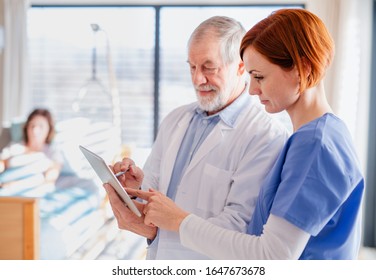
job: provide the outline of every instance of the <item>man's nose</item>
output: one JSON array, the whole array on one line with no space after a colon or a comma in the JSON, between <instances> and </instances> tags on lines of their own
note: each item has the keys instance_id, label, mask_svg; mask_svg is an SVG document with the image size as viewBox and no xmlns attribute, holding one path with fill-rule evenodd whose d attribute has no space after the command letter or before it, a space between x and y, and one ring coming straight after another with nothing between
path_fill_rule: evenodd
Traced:
<instances>
[{"instance_id":1,"label":"man's nose","mask_svg":"<svg viewBox=\"0 0 376 280\"><path fill-rule=\"evenodd\" d=\"M198 70L197 70L192 73L192 81L194 85L199 85L207 83L207 81L208 81L206 77L203 73L202 71Z\"/></svg>"}]
</instances>

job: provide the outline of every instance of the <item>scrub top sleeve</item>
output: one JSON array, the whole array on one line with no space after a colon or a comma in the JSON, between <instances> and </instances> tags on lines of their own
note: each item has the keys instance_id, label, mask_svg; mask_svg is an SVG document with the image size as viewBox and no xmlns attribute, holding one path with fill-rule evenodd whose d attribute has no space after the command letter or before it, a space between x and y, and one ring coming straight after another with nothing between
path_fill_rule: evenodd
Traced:
<instances>
[{"instance_id":1,"label":"scrub top sleeve","mask_svg":"<svg viewBox=\"0 0 376 280\"><path fill-rule=\"evenodd\" d=\"M322 144L319 139L312 138L309 142L297 141L290 147L282 173L281 183L275 197L271 212L275 215L281 217L314 236L324 227L339 208L343 202L349 195L352 190L351 185L342 164L341 154L337 150Z\"/></svg>"}]
</instances>

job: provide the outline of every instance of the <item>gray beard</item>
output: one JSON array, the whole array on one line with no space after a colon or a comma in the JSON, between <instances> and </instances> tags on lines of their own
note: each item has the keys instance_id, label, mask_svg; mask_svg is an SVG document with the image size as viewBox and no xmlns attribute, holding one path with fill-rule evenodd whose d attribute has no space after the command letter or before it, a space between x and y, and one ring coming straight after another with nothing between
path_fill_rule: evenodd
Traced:
<instances>
[{"instance_id":1,"label":"gray beard","mask_svg":"<svg viewBox=\"0 0 376 280\"><path fill-rule=\"evenodd\" d=\"M216 94L207 98L201 96L196 92L199 108L204 111L209 112L217 111L224 107L226 104L227 99L225 98L228 97L223 95L223 94L216 92Z\"/></svg>"}]
</instances>

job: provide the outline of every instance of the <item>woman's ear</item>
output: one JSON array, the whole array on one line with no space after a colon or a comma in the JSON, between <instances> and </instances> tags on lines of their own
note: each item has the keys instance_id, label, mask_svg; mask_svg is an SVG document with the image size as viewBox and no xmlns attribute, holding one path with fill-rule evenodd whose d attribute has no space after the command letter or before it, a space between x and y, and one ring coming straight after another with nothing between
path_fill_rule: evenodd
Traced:
<instances>
[{"instance_id":1,"label":"woman's ear","mask_svg":"<svg viewBox=\"0 0 376 280\"><path fill-rule=\"evenodd\" d=\"M309 76L311 75L312 67L311 63L307 58L303 57L302 58L303 67L304 71L305 77L308 81Z\"/></svg>"}]
</instances>

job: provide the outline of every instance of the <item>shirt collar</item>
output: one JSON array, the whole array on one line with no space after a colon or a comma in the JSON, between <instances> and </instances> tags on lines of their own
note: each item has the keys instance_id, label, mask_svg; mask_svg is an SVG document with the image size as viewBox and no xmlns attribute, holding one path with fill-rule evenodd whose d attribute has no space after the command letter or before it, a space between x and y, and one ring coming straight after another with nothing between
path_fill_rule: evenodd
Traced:
<instances>
[{"instance_id":1,"label":"shirt collar","mask_svg":"<svg viewBox=\"0 0 376 280\"><path fill-rule=\"evenodd\" d=\"M219 117L224 123L232 128L234 127L237 119L240 114L240 112L244 110L250 103L251 99L247 92L248 87L246 85L245 89L241 95L228 106L224 109L213 115L209 116L208 117L206 112L199 108L196 108L196 113L200 115L203 119L204 118L210 119Z\"/></svg>"}]
</instances>

